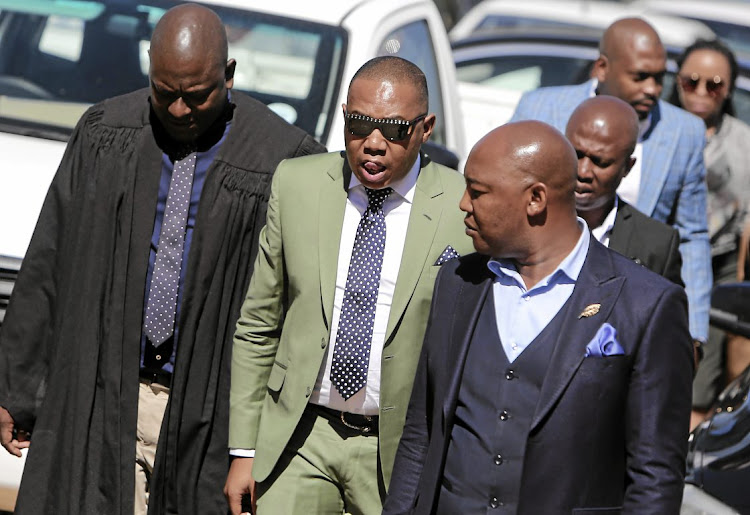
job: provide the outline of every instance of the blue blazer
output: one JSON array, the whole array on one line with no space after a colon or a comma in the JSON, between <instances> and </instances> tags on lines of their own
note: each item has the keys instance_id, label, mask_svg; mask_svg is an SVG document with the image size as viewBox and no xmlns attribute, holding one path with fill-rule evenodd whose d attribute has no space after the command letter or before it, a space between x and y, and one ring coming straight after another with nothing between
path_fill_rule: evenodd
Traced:
<instances>
[{"instance_id":1,"label":"blue blazer","mask_svg":"<svg viewBox=\"0 0 750 515\"><path fill-rule=\"evenodd\" d=\"M703 154L705 143L705 126L698 117L660 100L652 111L651 127L644 136L641 180L636 208L644 214L678 229L680 234L680 251L682 258L682 277L685 283L689 302L689 317L692 336L705 341L708 333L708 319L712 281L711 257L707 223L706 187ZM527 93L522 96L511 121L534 119L546 122L564 132L569 118L576 107L590 96L594 84L590 81L580 85L542 88Z\"/></svg>"},{"instance_id":2,"label":"blue blazer","mask_svg":"<svg viewBox=\"0 0 750 515\"><path fill-rule=\"evenodd\" d=\"M518 514L617 513L665 515L678 514L682 495L692 390L693 356L684 289L596 242L592 237L585 262L568 303L569 311L557 338L537 405L527 407L533 413L527 441L518 509ZM463 366L485 296L492 295L492 276L486 266L488 257L473 254L445 263L438 275L422 353L384 510L387 515L415 514L428 515L434 511L452 430L462 376L473 372ZM614 326L623 354L604 357L585 357L586 348L605 322ZM593 316L579 317L584 309L595 302L601 307Z\"/></svg>"}]
</instances>

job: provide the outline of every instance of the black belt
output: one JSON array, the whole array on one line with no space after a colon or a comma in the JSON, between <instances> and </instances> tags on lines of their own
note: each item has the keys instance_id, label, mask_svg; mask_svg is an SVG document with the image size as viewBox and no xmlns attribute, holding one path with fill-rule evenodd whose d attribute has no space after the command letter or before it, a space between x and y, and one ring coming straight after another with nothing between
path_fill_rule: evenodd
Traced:
<instances>
[{"instance_id":1,"label":"black belt","mask_svg":"<svg viewBox=\"0 0 750 515\"><path fill-rule=\"evenodd\" d=\"M154 383L159 384L168 388L172 386L171 385L172 373L164 370L156 370L140 369L139 374L140 379Z\"/></svg>"},{"instance_id":2,"label":"black belt","mask_svg":"<svg viewBox=\"0 0 750 515\"><path fill-rule=\"evenodd\" d=\"M314 413L327 419L337 426L349 431L355 431L364 435L378 435L378 426L379 416L374 416L362 415L336 410L315 404L307 405L312 409Z\"/></svg>"}]
</instances>

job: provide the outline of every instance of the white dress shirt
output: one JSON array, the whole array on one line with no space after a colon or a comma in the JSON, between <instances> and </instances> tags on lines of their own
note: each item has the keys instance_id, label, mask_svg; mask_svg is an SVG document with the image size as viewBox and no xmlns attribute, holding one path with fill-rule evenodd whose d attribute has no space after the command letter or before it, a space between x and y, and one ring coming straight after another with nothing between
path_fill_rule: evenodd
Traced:
<instances>
[{"instance_id":1,"label":"white dress shirt","mask_svg":"<svg viewBox=\"0 0 750 515\"><path fill-rule=\"evenodd\" d=\"M344 217L339 251L330 340L326 350L326 358L322 364L310 402L337 410L366 415L379 415L381 359L389 316L405 243L408 224L420 167L419 157L406 176L390 185L393 190L383 205L386 225L386 242L377 299L366 386L347 400L343 399L330 380L330 374L348 271L358 224L368 205L368 198L364 188L353 173L351 177Z\"/></svg>"},{"instance_id":2,"label":"white dress shirt","mask_svg":"<svg viewBox=\"0 0 750 515\"><path fill-rule=\"evenodd\" d=\"M598 241L608 248L611 232L614 226L619 202L618 197L616 194L614 205L603 221L602 224L597 227L591 229L592 236Z\"/></svg>"},{"instance_id":3,"label":"white dress shirt","mask_svg":"<svg viewBox=\"0 0 750 515\"><path fill-rule=\"evenodd\" d=\"M386 242L377 299L366 386L354 395L345 401L331 383L330 376L334 348L350 261L358 224L368 205L368 198L364 187L353 173L350 179L340 242L330 338L325 359L322 363L310 402L337 410L372 416L379 414L379 403L381 359L395 287L405 243L409 218L420 168L419 156L407 176L389 185L393 190L384 203L383 208L386 224ZM229 454L240 457L254 457L256 450L231 448Z\"/></svg>"}]
</instances>

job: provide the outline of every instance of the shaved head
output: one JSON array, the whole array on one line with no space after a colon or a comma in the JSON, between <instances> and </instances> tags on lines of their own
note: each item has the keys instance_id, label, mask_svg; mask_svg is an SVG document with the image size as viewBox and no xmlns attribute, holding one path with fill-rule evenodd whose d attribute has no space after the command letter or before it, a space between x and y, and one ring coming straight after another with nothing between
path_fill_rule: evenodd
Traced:
<instances>
[{"instance_id":1,"label":"shaved head","mask_svg":"<svg viewBox=\"0 0 750 515\"><path fill-rule=\"evenodd\" d=\"M200 59L210 66L225 66L228 55L228 46L225 28L219 16L213 11L203 6L196 4L181 4L167 11L157 24L152 35L150 49L152 60L157 53L159 57L181 60L191 60Z\"/></svg>"},{"instance_id":2,"label":"shaved head","mask_svg":"<svg viewBox=\"0 0 750 515\"><path fill-rule=\"evenodd\" d=\"M166 12L156 25L151 39L149 76L151 89L151 107L161 126L172 141L182 144L197 142L213 126L222 134L223 129L218 122L226 113L228 104L228 91L233 85L235 61L228 58L228 46L225 28L219 16L208 8L195 4L184 4L175 7Z\"/></svg>"},{"instance_id":3,"label":"shaved head","mask_svg":"<svg viewBox=\"0 0 750 515\"><path fill-rule=\"evenodd\" d=\"M615 145L623 155L630 156L634 151L639 135L639 127L637 115L627 103L615 97L604 95L600 95L595 97L588 99L578 106L571 115L566 128L566 135L570 140L570 136L580 132L585 128L589 128L603 139L612 139Z\"/></svg>"},{"instance_id":4,"label":"shaved head","mask_svg":"<svg viewBox=\"0 0 750 515\"><path fill-rule=\"evenodd\" d=\"M578 172L575 197L577 212L592 229L600 227L615 205L616 190L635 162L633 154L639 135L638 117L630 105L615 97L600 95L583 102L572 114L566 128L566 135L575 149L578 157Z\"/></svg>"},{"instance_id":5,"label":"shaved head","mask_svg":"<svg viewBox=\"0 0 750 515\"><path fill-rule=\"evenodd\" d=\"M656 49L666 55L663 45L657 32L649 23L640 18L624 18L614 22L606 29L600 42L599 51L603 54L607 56L611 59L616 59L630 52L634 49Z\"/></svg>"},{"instance_id":6,"label":"shaved head","mask_svg":"<svg viewBox=\"0 0 750 515\"><path fill-rule=\"evenodd\" d=\"M524 121L505 125L491 131L476 144L469 155L465 169L466 191L459 206L466 214L465 225L477 251L498 258L512 259L529 287L553 270L575 246L581 233L576 217L574 193L577 173L577 161L575 151L565 137L553 127L539 121Z\"/></svg>"},{"instance_id":7,"label":"shaved head","mask_svg":"<svg viewBox=\"0 0 750 515\"><path fill-rule=\"evenodd\" d=\"M595 62L592 74L598 81L597 93L614 96L630 104L641 120L646 119L657 103L662 90L664 76L666 72L666 52L656 31L645 20L638 18L624 18L615 22L607 28L600 42L600 56Z\"/></svg>"},{"instance_id":8,"label":"shaved head","mask_svg":"<svg viewBox=\"0 0 750 515\"><path fill-rule=\"evenodd\" d=\"M545 123L537 121L521 121L496 128L480 140L472 150L471 155L487 156L490 160L505 159L519 179L527 183L538 181L547 185L563 202L572 200L575 183L577 162L575 152L565 137L553 127Z\"/></svg>"}]
</instances>

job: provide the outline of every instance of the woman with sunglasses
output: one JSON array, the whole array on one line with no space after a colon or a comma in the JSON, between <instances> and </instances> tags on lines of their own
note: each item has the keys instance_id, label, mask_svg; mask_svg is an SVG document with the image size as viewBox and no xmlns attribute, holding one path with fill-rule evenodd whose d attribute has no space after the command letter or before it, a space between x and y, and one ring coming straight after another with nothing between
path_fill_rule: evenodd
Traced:
<instances>
[{"instance_id":1,"label":"woman with sunglasses","mask_svg":"<svg viewBox=\"0 0 750 515\"><path fill-rule=\"evenodd\" d=\"M733 282L737 280L738 243L750 199L750 126L734 117L732 98L738 67L733 53L720 41L699 39L685 50L677 61L679 68L670 100L674 104L700 117L705 122L707 143L703 154L707 172L708 200L708 222L712 253L714 283ZM721 360L723 333L711 327L705 358L699 369L694 386L694 411L692 425L700 421L701 411L708 409L720 390L723 376Z\"/></svg>"}]
</instances>

